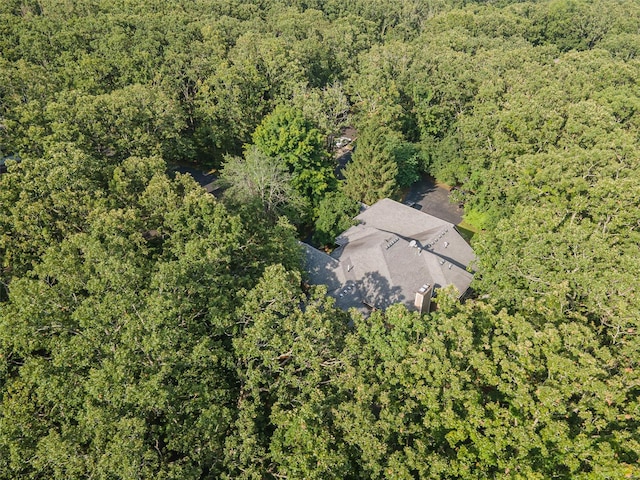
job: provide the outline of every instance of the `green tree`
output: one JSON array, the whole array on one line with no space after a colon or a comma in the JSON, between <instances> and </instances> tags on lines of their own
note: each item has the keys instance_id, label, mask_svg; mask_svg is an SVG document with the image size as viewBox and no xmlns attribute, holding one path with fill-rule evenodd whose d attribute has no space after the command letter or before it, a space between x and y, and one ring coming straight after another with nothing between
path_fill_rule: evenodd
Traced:
<instances>
[{"instance_id":1,"label":"green tree","mask_svg":"<svg viewBox=\"0 0 640 480\"><path fill-rule=\"evenodd\" d=\"M556 323L547 321L542 314L510 315L483 302L470 301L461 306L451 292L441 291L438 296L439 311L427 317L408 312L401 306L394 306L385 313L375 312L367 319L354 318L355 331L347 336L343 359L345 364L338 381L344 391L343 400L336 410L338 434L356 455L353 461L367 478L475 478L491 476L545 478L554 475L563 478L594 475L616 477L634 474L638 440L629 411L637 405L629 389L637 374L628 368L632 357L618 356L616 349L602 345L595 331L568 318Z\"/></svg>"},{"instance_id":2,"label":"green tree","mask_svg":"<svg viewBox=\"0 0 640 480\"><path fill-rule=\"evenodd\" d=\"M300 86L293 92L292 102L295 107L302 112L309 121L316 122L319 128L325 136L335 135L339 132L340 128L346 125L350 106L342 85L338 83L334 83L321 89L317 88L311 88L307 86Z\"/></svg>"},{"instance_id":3,"label":"green tree","mask_svg":"<svg viewBox=\"0 0 640 480\"><path fill-rule=\"evenodd\" d=\"M86 227L89 213L96 205L101 203L106 180L110 174L108 166L83 152L71 144L55 144L50 147L42 158L26 157L9 172L0 176L0 255L2 266L9 276L20 276L30 270L47 248L57 243L73 232L83 231Z\"/></svg>"},{"instance_id":4,"label":"green tree","mask_svg":"<svg viewBox=\"0 0 640 480\"><path fill-rule=\"evenodd\" d=\"M55 204L44 204L34 218L70 213L53 222L55 237L18 237L20 250L11 249L8 297L0 311L0 397L4 406L0 415L0 476L5 477L85 478L134 477L197 478L222 474L225 444L235 417L238 384L231 339L239 330L234 315L242 288L251 288L266 266L277 260L293 267L299 263L298 249L292 229L283 223L247 227L186 175L169 180L164 161L133 157L93 182L102 189L81 191L96 197L78 196L73 188L91 181L92 169L77 171L69 191L49 194ZM46 183L49 172L27 159L1 180L17 191ZM19 216L14 212L3 220L4 235L11 237L17 231L35 228L37 224L21 226Z\"/></svg>"},{"instance_id":5,"label":"green tree","mask_svg":"<svg viewBox=\"0 0 640 480\"><path fill-rule=\"evenodd\" d=\"M384 127L375 125L367 125L359 134L352 160L348 164L344 171L345 181L343 188L344 193L352 199L370 205L383 198L392 197L397 191L398 163L385 143L384 137L388 132Z\"/></svg>"},{"instance_id":6,"label":"green tree","mask_svg":"<svg viewBox=\"0 0 640 480\"><path fill-rule=\"evenodd\" d=\"M345 314L334 308L324 289L313 290L308 297L302 292L300 275L288 272L281 266L275 265L266 270L258 285L248 293L244 302L237 312L237 320L242 326L242 332L234 340L234 347L238 360L238 375L241 381L237 420L234 433L227 441L227 459L231 478L275 478L282 476L301 478L344 478L351 473L348 454L340 440L333 435L334 428L332 410L339 403L338 386L335 382L336 374L341 368L340 354L348 320Z\"/></svg>"},{"instance_id":7,"label":"green tree","mask_svg":"<svg viewBox=\"0 0 640 480\"><path fill-rule=\"evenodd\" d=\"M420 169L421 165L419 148L415 145L407 141L397 132L393 132L384 139L380 139L385 141L386 145L395 159L398 166L398 172L396 178L397 183L399 188L407 188L420 179Z\"/></svg>"},{"instance_id":8,"label":"green tree","mask_svg":"<svg viewBox=\"0 0 640 480\"><path fill-rule=\"evenodd\" d=\"M109 94L94 96L81 95L76 92L66 93L47 106L46 117L50 123L51 135L56 141L71 141L86 149L90 154L121 159L134 155L140 156L159 155L168 160L189 158L193 156L188 145L181 140L180 133L185 127L184 115L180 105L158 88L138 84L128 86Z\"/></svg>"},{"instance_id":9,"label":"green tree","mask_svg":"<svg viewBox=\"0 0 640 480\"><path fill-rule=\"evenodd\" d=\"M304 198L308 199L312 206L316 207L325 194L333 189L336 181L333 171L333 165L324 148L324 139L320 131L316 128L297 110L286 106L280 105L262 121L253 134L253 141L257 148L267 156L281 159L287 167L292 177L292 184Z\"/></svg>"},{"instance_id":10,"label":"green tree","mask_svg":"<svg viewBox=\"0 0 640 480\"><path fill-rule=\"evenodd\" d=\"M286 166L280 159L267 156L255 146L248 146L243 158L227 156L220 174L220 185L225 188L224 198L237 208L248 209L259 209L263 213L275 220L279 215L286 215L293 223L299 223L307 214L309 208L305 201L291 184L291 177Z\"/></svg>"},{"instance_id":11,"label":"green tree","mask_svg":"<svg viewBox=\"0 0 640 480\"><path fill-rule=\"evenodd\" d=\"M320 245L332 245L336 237L351 226L355 224L354 218L359 212L359 203L351 199L339 191L329 193L320 203L318 209L318 217L315 223L315 231L313 237L313 241Z\"/></svg>"},{"instance_id":12,"label":"green tree","mask_svg":"<svg viewBox=\"0 0 640 480\"><path fill-rule=\"evenodd\" d=\"M203 1L9 0L0 3L0 152L23 158L0 176L0 478L9 478L551 478L639 478L639 378L638 143L640 124L639 2L464 2L456 0L351 1L325 0ZM461 305L446 288L438 291L438 311L423 317L396 306L364 316L337 311L324 289L301 286L299 248L293 227L281 215L291 209L290 199L303 195L318 215L317 233L328 241L350 223L355 200L376 201L411 183L420 168L465 189L467 212L486 218L486 230L473 237L479 263L474 286L479 296ZM205 193L187 176L167 177L165 161L197 160L217 164L228 154L239 155L255 135L246 159L230 158L222 175L236 180L224 205ZM323 149L348 111L362 131L342 196L334 193L333 166Z\"/></svg>"}]
</instances>

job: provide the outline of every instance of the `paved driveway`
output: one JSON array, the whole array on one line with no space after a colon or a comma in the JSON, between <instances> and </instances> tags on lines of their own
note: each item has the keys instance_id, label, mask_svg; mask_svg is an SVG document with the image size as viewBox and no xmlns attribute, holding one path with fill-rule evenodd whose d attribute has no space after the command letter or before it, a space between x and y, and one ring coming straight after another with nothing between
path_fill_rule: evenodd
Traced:
<instances>
[{"instance_id":1,"label":"paved driveway","mask_svg":"<svg viewBox=\"0 0 640 480\"><path fill-rule=\"evenodd\" d=\"M215 195L218 194L218 186L214 183L217 179L217 176L203 171L197 167L193 167L182 165L175 166L170 170L183 174L188 174L192 176L196 182L202 186L206 191Z\"/></svg>"},{"instance_id":2,"label":"paved driveway","mask_svg":"<svg viewBox=\"0 0 640 480\"><path fill-rule=\"evenodd\" d=\"M351 161L352 155L352 150L349 145L348 147L341 149L338 153L336 157L336 164L335 173L338 180L344 180L345 178L343 172L346 167L347 163Z\"/></svg>"},{"instance_id":3,"label":"paved driveway","mask_svg":"<svg viewBox=\"0 0 640 480\"><path fill-rule=\"evenodd\" d=\"M421 180L414 184L403 200L407 203L415 202L414 207L424 212L454 224L457 225L462 221L463 209L456 204L449 202L449 189L443 186L437 185L435 179L429 176L424 176Z\"/></svg>"}]
</instances>

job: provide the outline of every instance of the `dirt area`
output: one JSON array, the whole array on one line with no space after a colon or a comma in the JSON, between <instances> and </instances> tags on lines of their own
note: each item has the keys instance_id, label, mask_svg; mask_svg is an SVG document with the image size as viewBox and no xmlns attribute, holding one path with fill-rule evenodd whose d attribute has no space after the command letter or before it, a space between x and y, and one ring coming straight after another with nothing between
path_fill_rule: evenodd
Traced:
<instances>
[{"instance_id":1,"label":"dirt area","mask_svg":"<svg viewBox=\"0 0 640 480\"><path fill-rule=\"evenodd\" d=\"M413 184L403 199L404 203L409 204L418 209L424 212L447 221L456 225L462 221L463 209L456 204L449 202L449 187L443 184L439 184L433 177L427 176L423 176L420 181Z\"/></svg>"}]
</instances>

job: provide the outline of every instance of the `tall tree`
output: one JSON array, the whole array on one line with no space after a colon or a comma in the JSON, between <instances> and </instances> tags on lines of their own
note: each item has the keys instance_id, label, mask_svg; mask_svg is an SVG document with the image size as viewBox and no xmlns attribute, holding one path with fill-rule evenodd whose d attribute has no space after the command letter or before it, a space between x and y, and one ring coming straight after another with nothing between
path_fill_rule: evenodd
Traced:
<instances>
[{"instance_id":1,"label":"tall tree","mask_svg":"<svg viewBox=\"0 0 640 480\"><path fill-rule=\"evenodd\" d=\"M261 152L256 146L252 145L247 147L243 158L227 156L220 174L220 185L225 188L224 198L236 208L247 209L258 209L263 213L274 220L281 215L286 215L293 223L299 223L307 215L309 207L305 200L294 188L291 183L291 176L287 168L279 158L270 157Z\"/></svg>"},{"instance_id":2,"label":"tall tree","mask_svg":"<svg viewBox=\"0 0 640 480\"><path fill-rule=\"evenodd\" d=\"M355 223L354 217L358 215L360 209L360 205L357 201L353 200L340 191L329 193L320 203L318 210L318 217L315 223L315 231L313 237L314 242L320 245L332 245L339 234L343 232Z\"/></svg>"},{"instance_id":3,"label":"tall tree","mask_svg":"<svg viewBox=\"0 0 640 480\"><path fill-rule=\"evenodd\" d=\"M324 147L325 143L323 136L303 115L300 111L280 104L273 112L268 115L256 129L253 135L253 142L259 150L268 156L281 159L290 171L293 185L303 197L309 200L312 206L316 207L325 194L333 189L336 181L334 176L332 163Z\"/></svg>"},{"instance_id":4,"label":"tall tree","mask_svg":"<svg viewBox=\"0 0 640 480\"><path fill-rule=\"evenodd\" d=\"M367 204L372 204L383 198L391 197L397 192L398 186L397 182L398 166L397 162L385 141L385 135L389 132L385 127L369 123L359 134L353 158L344 170L345 182L342 189L346 195L354 200L363 202Z\"/></svg>"},{"instance_id":5,"label":"tall tree","mask_svg":"<svg viewBox=\"0 0 640 480\"><path fill-rule=\"evenodd\" d=\"M252 287L266 265L278 260L292 266L297 263L297 245L290 229L280 223L259 234L258 227L244 228L239 217L228 213L224 207L186 176L168 179L164 162L158 159L130 158L96 183L102 189L87 200L72 190L48 193L54 203L44 204L35 218L70 213L54 222L53 236L18 236L19 251L11 247L9 294L0 311L0 396L3 406L0 416L0 474L4 478L74 478L145 477L188 478L219 477L223 470L225 440L234 421L238 379L230 340L239 330L233 314L239 303L238 290ZM31 191L47 181L48 172L25 160L16 171L7 174L9 190ZM6 238L35 227L38 223L22 225L16 213L3 218L3 232ZM76 171L74 187L82 183L94 171Z\"/></svg>"},{"instance_id":6,"label":"tall tree","mask_svg":"<svg viewBox=\"0 0 640 480\"><path fill-rule=\"evenodd\" d=\"M340 354L348 320L347 316L333 306L324 289L311 291L308 297L301 291L301 277L275 264L266 270L257 287L248 293L243 305L237 311L238 322L242 325L242 332L234 340L234 347L238 360L238 373L241 384L237 419L235 429L227 444L229 470L231 478L276 478L283 476L302 478L344 478L351 473L348 453L340 439L334 436L334 417L332 411L340 402L336 373L341 370Z\"/></svg>"},{"instance_id":7,"label":"tall tree","mask_svg":"<svg viewBox=\"0 0 640 480\"><path fill-rule=\"evenodd\" d=\"M350 107L349 102L345 93L342 85L338 83L334 83L321 89L317 88L311 88L307 86L301 86L295 90L292 99L293 105L303 113L308 120L317 122L319 128L325 136L329 137L338 133L341 127L346 125Z\"/></svg>"},{"instance_id":8,"label":"tall tree","mask_svg":"<svg viewBox=\"0 0 640 480\"><path fill-rule=\"evenodd\" d=\"M457 303L455 293L442 291L438 296L439 311L423 318L396 305L385 313L375 312L367 319L354 319L356 331L347 336L344 357L345 365L337 381L346 392L336 411L338 434L356 455L358 468L367 478L482 478L490 476L533 478L623 477L637 475L637 435L634 431L636 422L630 412L638 405L629 388L637 377L630 356L618 356L616 348L603 345L594 330L568 318L557 323L548 321L541 314L510 315L483 302Z\"/></svg>"}]
</instances>

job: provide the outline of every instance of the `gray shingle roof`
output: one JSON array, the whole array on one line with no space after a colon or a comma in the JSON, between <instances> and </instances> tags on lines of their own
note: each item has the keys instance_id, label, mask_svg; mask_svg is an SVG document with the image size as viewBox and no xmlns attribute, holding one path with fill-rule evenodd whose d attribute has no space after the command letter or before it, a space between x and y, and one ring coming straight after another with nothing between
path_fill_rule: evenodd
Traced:
<instances>
[{"instance_id":1,"label":"gray shingle roof","mask_svg":"<svg viewBox=\"0 0 640 480\"><path fill-rule=\"evenodd\" d=\"M360 223L346 231L335 240L339 247L330 256L306 245L307 269L312 283L328 285L330 295L336 298L337 305L344 309L353 308L364 309L366 305L384 308L393 303L402 303L413 309L415 293L422 285L429 284L436 288L453 284L462 295L467 291L474 276L466 269L476 259L473 251L452 224L389 199L384 199L363 211L356 218Z\"/></svg>"}]
</instances>

